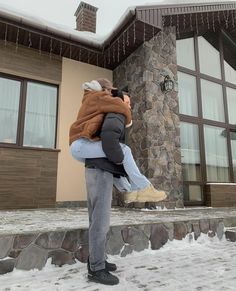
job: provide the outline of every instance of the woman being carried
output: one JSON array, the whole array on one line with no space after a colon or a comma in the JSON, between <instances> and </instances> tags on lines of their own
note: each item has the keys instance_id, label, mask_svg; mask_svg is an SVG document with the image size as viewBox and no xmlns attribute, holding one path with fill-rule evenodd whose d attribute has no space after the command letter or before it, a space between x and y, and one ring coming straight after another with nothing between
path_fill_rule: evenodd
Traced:
<instances>
[{"instance_id":1,"label":"woman being carried","mask_svg":"<svg viewBox=\"0 0 236 291\"><path fill-rule=\"evenodd\" d=\"M124 101L117 97L113 97L110 90L114 89L111 82L106 79L99 79L96 81L87 82L83 84L84 94L81 107L78 114L77 119L72 125L70 129L70 138L71 152L74 158L82 162L84 162L86 158L102 158L106 157L99 137L105 114L110 112L123 114L126 118L126 127L128 127L132 124L129 98L127 95ZM166 195L164 191L157 191L145 176L141 174L133 158L131 150L127 145L120 143L123 152L124 158L122 161L117 161L117 164L123 164L125 170L129 178L130 184L130 190L125 195L125 202L157 202L165 199ZM127 179L123 178L120 180L127 185L128 183Z\"/></svg>"}]
</instances>

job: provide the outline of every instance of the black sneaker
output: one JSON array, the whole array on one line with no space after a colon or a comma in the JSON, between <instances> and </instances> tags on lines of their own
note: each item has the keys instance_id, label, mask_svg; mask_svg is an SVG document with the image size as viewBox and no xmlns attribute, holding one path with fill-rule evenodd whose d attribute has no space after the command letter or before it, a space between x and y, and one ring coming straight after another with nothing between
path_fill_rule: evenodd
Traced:
<instances>
[{"instance_id":1,"label":"black sneaker","mask_svg":"<svg viewBox=\"0 0 236 291\"><path fill-rule=\"evenodd\" d=\"M105 269L110 272L113 272L117 270L117 268L116 264L107 262L106 260L105 263ZM89 273L90 271L89 257L87 261L87 267Z\"/></svg>"},{"instance_id":2,"label":"black sneaker","mask_svg":"<svg viewBox=\"0 0 236 291\"><path fill-rule=\"evenodd\" d=\"M105 269L101 269L103 270L96 271L92 271L90 270L88 274L88 278L89 280L94 282L99 283L106 285L117 285L119 283L119 279L115 276L110 273Z\"/></svg>"},{"instance_id":3,"label":"black sneaker","mask_svg":"<svg viewBox=\"0 0 236 291\"><path fill-rule=\"evenodd\" d=\"M116 271L117 269L117 268L116 264L107 262L106 260L105 262L105 267L107 271L112 272Z\"/></svg>"}]
</instances>

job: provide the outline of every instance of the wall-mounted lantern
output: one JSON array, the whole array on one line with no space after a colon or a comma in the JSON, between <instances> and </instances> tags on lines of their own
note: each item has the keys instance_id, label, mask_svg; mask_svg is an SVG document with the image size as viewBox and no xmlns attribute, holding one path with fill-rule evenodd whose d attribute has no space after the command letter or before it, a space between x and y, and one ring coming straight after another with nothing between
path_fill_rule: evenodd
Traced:
<instances>
[{"instance_id":1,"label":"wall-mounted lantern","mask_svg":"<svg viewBox=\"0 0 236 291\"><path fill-rule=\"evenodd\" d=\"M160 85L161 85L161 90L164 92L169 92L173 91L174 87L174 83L172 79L171 79L169 75L165 76L163 83L162 81Z\"/></svg>"}]
</instances>

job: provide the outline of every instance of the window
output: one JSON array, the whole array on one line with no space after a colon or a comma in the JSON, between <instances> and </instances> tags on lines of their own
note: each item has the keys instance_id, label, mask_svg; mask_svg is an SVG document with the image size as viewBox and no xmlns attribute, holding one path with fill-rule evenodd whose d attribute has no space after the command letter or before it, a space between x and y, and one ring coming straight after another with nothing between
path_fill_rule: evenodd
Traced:
<instances>
[{"instance_id":1,"label":"window","mask_svg":"<svg viewBox=\"0 0 236 291\"><path fill-rule=\"evenodd\" d=\"M176 44L177 54L177 64L183 67L193 70L195 70L195 63L194 44L194 39L192 38L186 38L188 39L177 40Z\"/></svg>"},{"instance_id":2,"label":"window","mask_svg":"<svg viewBox=\"0 0 236 291\"><path fill-rule=\"evenodd\" d=\"M193 116L197 116L198 114L197 97L196 82L196 78L193 76L180 72L178 72L178 83L179 97L179 101L180 113Z\"/></svg>"},{"instance_id":3,"label":"window","mask_svg":"<svg viewBox=\"0 0 236 291\"><path fill-rule=\"evenodd\" d=\"M7 77L1 77L0 80L0 129L0 142L7 144L12 143L21 146L45 148L55 148L56 128L57 96L58 86L35 82L24 79L16 81Z\"/></svg>"},{"instance_id":4,"label":"window","mask_svg":"<svg viewBox=\"0 0 236 291\"><path fill-rule=\"evenodd\" d=\"M205 146L206 163L207 175L207 181L212 182L229 182L229 164L228 159L227 142L224 128L215 127L207 125L204 126Z\"/></svg>"},{"instance_id":5,"label":"window","mask_svg":"<svg viewBox=\"0 0 236 291\"><path fill-rule=\"evenodd\" d=\"M184 185L183 188L184 196L184 200L187 201L202 201L202 190L200 186L198 185Z\"/></svg>"},{"instance_id":6,"label":"window","mask_svg":"<svg viewBox=\"0 0 236 291\"><path fill-rule=\"evenodd\" d=\"M224 32L223 35L223 46L224 60L224 64L225 78L227 82L234 84L236 84L236 60L235 56L236 54L236 50L235 43L232 43L232 42L227 36Z\"/></svg>"},{"instance_id":7,"label":"window","mask_svg":"<svg viewBox=\"0 0 236 291\"><path fill-rule=\"evenodd\" d=\"M236 131L232 131L231 130L230 135L231 146L232 152L233 168L234 178L234 182L236 182Z\"/></svg>"},{"instance_id":8,"label":"window","mask_svg":"<svg viewBox=\"0 0 236 291\"><path fill-rule=\"evenodd\" d=\"M227 88L227 102L229 118L229 123L235 125L236 125L236 90L231 88Z\"/></svg>"},{"instance_id":9,"label":"window","mask_svg":"<svg viewBox=\"0 0 236 291\"><path fill-rule=\"evenodd\" d=\"M183 176L184 181L201 181L200 161L199 138L198 129L198 125L189 123L181 122L180 130L181 144L181 157Z\"/></svg>"},{"instance_id":10,"label":"window","mask_svg":"<svg viewBox=\"0 0 236 291\"><path fill-rule=\"evenodd\" d=\"M181 156L183 180L183 187L185 203L197 205L203 204L204 200L204 187L206 182L236 182L236 75L236 43L234 39L223 30L220 32L209 32L199 37L196 35L192 38L177 41L177 56L179 93L178 91L180 118ZM198 51L194 51L194 42L198 48ZM220 70L223 69L224 75ZM197 54L194 58L193 54Z\"/></svg>"},{"instance_id":11,"label":"window","mask_svg":"<svg viewBox=\"0 0 236 291\"><path fill-rule=\"evenodd\" d=\"M224 122L225 120L224 110L222 86L216 83L215 83L201 79L201 84L202 98L203 116L204 118L212 120Z\"/></svg>"},{"instance_id":12,"label":"window","mask_svg":"<svg viewBox=\"0 0 236 291\"><path fill-rule=\"evenodd\" d=\"M57 88L51 86L28 82L27 87L26 106L25 115L24 138L23 144L26 146L52 148L54 147L55 139L56 114L57 100Z\"/></svg>"},{"instance_id":13,"label":"window","mask_svg":"<svg viewBox=\"0 0 236 291\"><path fill-rule=\"evenodd\" d=\"M220 56L219 51L209 42L203 37L198 37L199 54L200 62L200 72L207 75L220 79L221 79L221 75Z\"/></svg>"},{"instance_id":14,"label":"window","mask_svg":"<svg viewBox=\"0 0 236 291\"><path fill-rule=\"evenodd\" d=\"M0 142L5 143L11 143L15 144L17 137L17 130L18 118L19 106L21 87L21 81L12 80L0 77Z\"/></svg>"}]
</instances>

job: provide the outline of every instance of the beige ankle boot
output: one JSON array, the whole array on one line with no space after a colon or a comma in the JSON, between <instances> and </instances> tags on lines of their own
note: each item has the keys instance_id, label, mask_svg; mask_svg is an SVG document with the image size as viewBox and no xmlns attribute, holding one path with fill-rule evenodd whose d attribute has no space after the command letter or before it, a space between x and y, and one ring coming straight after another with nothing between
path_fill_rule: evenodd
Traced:
<instances>
[{"instance_id":1,"label":"beige ankle boot","mask_svg":"<svg viewBox=\"0 0 236 291\"><path fill-rule=\"evenodd\" d=\"M137 191L131 191L133 192L128 192L124 193L124 202L127 204L134 202L137 202Z\"/></svg>"},{"instance_id":2,"label":"beige ankle boot","mask_svg":"<svg viewBox=\"0 0 236 291\"><path fill-rule=\"evenodd\" d=\"M150 184L150 185L143 189L137 191L136 203L137 202L158 202L164 200L167 196L165 192L164 191L160 191L154 188L152 184Z\"/></svg>"}]
</instances>

